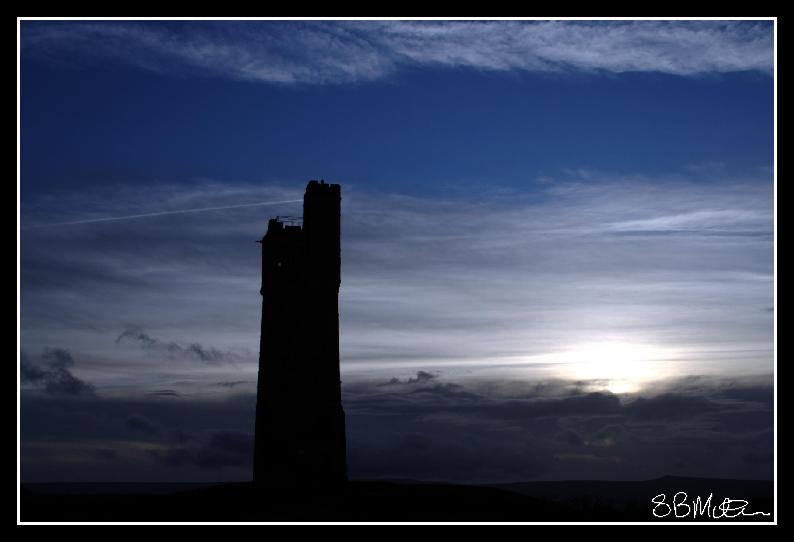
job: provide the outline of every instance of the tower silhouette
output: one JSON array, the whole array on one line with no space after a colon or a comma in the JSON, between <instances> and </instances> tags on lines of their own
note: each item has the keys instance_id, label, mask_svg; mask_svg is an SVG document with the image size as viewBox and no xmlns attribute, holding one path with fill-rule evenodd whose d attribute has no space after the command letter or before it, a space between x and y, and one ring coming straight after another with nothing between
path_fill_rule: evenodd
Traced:
<instances>
[{"instance_id":1,"label":"tower silhouette","mask_svg":"<svg viewBox=\"0 0 794 542\"><path fill-rule=\"evenodd\" d=\"M302 226L280 217L269 220L267 232L262 240L262 310L255 432L254 482L280 485L298 483L334 483L346 480L345 420L341 400L339 360L339 328L338 295L341 279L341 254L340 235L341 185L312 180L306 187Z\"/></svg>"}]
</instances>

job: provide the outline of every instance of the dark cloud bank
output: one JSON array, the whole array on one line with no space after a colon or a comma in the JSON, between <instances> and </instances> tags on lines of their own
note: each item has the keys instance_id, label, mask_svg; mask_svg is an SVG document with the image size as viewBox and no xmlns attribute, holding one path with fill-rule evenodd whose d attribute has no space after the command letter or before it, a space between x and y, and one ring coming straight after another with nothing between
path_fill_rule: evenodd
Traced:
<instances>
[{"instance_id":1,"label":"dark cloud bank","mask_svg":"<svg viewBox=\"0 0 794 542\"><path fill-rule=\"evenodd\" d=\"M95 394L93 385L76 377L69 369L75 364L72 355L66 350L58 348L54 349L45 349L38 363L33 362L23 352L20 357L20 379L22 384L27 384L41 389L48 394L61 396L90 395Z\"/></svg>"},{"instance_id":2,"label":"dark cloud bank","mask_svg":"<svg viewBox=\"0 0 794 542\"><path fill-rule=\"evenodd\" d=\"M770 377L734 378L690 377L665 383L636 395L620 396L597 390L597 382L559 380L531 382L481 381L452 382L435 373L420 371L411 377L347 384L342 393L347 416L349 467L352 478L400 478L465 482L499 482L542 479L649 479L668 474L683 476L770 479L773 475L773 391ZM52 350L43 356L50 364L44 369L23 359L23 379L42 384L23 393L21 416L22 474L23 481L218 481L251 479L255 396L233 392L222 399L166 394L137 398L110 398L93 393L89 384L70 381L68 352Z\"/></svg>"}]
</instances>

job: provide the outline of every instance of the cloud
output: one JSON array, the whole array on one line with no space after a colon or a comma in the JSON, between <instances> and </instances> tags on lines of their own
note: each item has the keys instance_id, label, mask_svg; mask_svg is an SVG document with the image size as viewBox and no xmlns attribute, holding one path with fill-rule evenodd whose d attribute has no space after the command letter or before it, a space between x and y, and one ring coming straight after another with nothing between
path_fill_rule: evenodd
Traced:
<instances>
[{"instance_id":1,"label":"cloud","mask_svg":"<svg viewBox=\"0 0 794 542\"><path fill-rule=\"evenodd\" d=\"M250 467L253 463L254 438L253 434L240 431L221 430L209 432L191 447L180 445L169 447L163 450L156 449L151 452L153 456L169 467L178 467L191 466L203 469L218 469L226 467Z\"/></svg>"},{"instance_id":2,"label":"cloud","mask_svg":"<svg viewBox=\"0 0 794 542\"><path fill-rule=\"evenodd\" d=\"M583 438L576 432L570 429L566 429L557 434L556 434L554 438L564 443L573 448L581 447L585 445Z\"/></svg>"},{"instance_id":3,"label":"cloud","mask_svg":"<svg viewBox=\"0 0 794 542\"><path fill-rule=\"evenodd\" d=\"M664 382L641 393L618 396L605 392L585 392L579 383L561 381L532 383L519 393L512 382L471 380L467 386L452 382L442 382L458 387L467 394L452 398L436 382L423 384L425 392L421 397L407 391L392 393L375 381L345 390L344 401L347 417L351 476L382 477L492 482L525 479L649 479L667 474L708 477L771 478L772 448L772 406L752 400L725 401L724 389L734 389L740 398L765 396L771 393L771 376L760 379L728 379L692 377L701 383L695 390L683 379ZM721 423L728 416L735 423ZM546 389L541 396L534 391Z\"/></svg>"},{"instance_id":4,"label":"cloud","mask_svg":"<svg viewBox=\"0 0 794 542\"><path fill-rule=\"evenodd\" d=\"M635 340L665 343L676 334L675 347L684 349L679 356L703 361L712 356L699 353L695 343L718 345L726 324L757 347L770 341L771 319L756 320L757 307L741 313L758 323L735 328L726 322L741 312L720 313L718 291L735 298L734 308L755 299L754 307L771 294L771 192L767 184L694 184L681 180L658 184L640 179L613 182L556 183L530 201L511 191L503 196L479 193L456 200L454 196L439 200L403 197L373 198L353 193L345 220L342 323L347 326L347 360L415 363L423 368L441 367L446 360L489 359L492 364L540 365L542 353L609 336L643 337ZM693 214L704 208L735 209L721 215L720 236L712 236L709 228L694 226L674 237L657 235L655 231L635 230L631 236L615 236L612 224L672 215L671 211ZM769 355L734 346L721 353L726 357L763 356L771 363ZM748 238L746 216L753 216L754 235Z\"/></svg>"},{"instance_id":5,"label":"cloud","mask_svg":"<svg viewBox=\"0 0 794 542\"><path fill-rule=\"evenodd\" d=\"M141 22L22 22L22 52L73 65L91 58L103 58L162 73L199 74L276 84L333 84L377 80L401 70L417 67L468 68L491 71L559 72L574 71L615 73L652 71L678 75L747 71L773 72L773 38L771 21L349 21Z\"/></svg>"},{"instance_id":6,"label":"cloud","mask_svg":"<svg viewBox=\"0 0 794 542\"><path fill-rule=\"evenodd\" d=\"M406 379L407 380L401 380L396 377L394 377L387 381L378 385L382 386L391 386L405 384L403 385L408 385L428 382L438 377L437 375L424 371L418 371L415 377Z\"/></svg>"},{"instance_id":7,"label":"cloud","mask_svg":"<svg viewBox=\"0 0 794 542\"><path fill-rule=\"evenodd\" d=\"M652 419L673 420L684 419L694 415L708 413L717 408L717 404L703 397L697 397L675 394L664 394L650 399L640 398L631 403L628 410L631 415L639 419L654 420Z\"/></svg>"},{"instance_id":8,"label":"cloud","mask_svg":"<svg viewBox=\"0 0 794 542\"><path fill-rule=\"evenodd\" d=\"M740 209L705 209L672 215L614 223L607 226L607 230L624 233L641 233L645 234L660 233L679 233L716 234L762 236L768 235L768 214L763 212Z\"/></svg>"},{"instance_id":9,"label":"cloud","mask_svg":"<svg viewBox=\"0 0 794 542\"><path fill-rule=\"evenodd\" d=\"M26 354L23 352L20 356L20 377L22 383L37 383L43 380L47 375L46 371L40 368L31 362Z\"/></svg>"},{"instance_id":10,"label":"cloud","mask_svg":"<svg viewBox=\"0 0 794 542\"><path fill-rule=\"evenodd\" d=\"M251 203L210 207L164 211L110 217L94 218L90 218L66 222L42 224L38 224L27 226L28 228L47 227L59 227L72 225L91 224L105 222L157 217L190 213L201 213L213 211L228 210L250 207L257 207L275 205L281 205L289 203L302 203L303 200L298 199L290 200Z\"/></svg>"},{"instance_id":11,"label":"cloud","mask_svg":"<svg viewBox=\"0 0 794 542\"><path fill-rule=\"evenodd\" d=\"M125 420L125 426L133 432L138 432L149 435L159 435L161 432L161 428L149 420L145 417L138 414L133 414Z\"/></svg>"},{"instance_id":12,"label":"cloud","mask_svg":"<svg viewBox=\"0 0 794 542\"><path fill-rule=\"evenodd\" d=\"M170 389L163 389L159 390L155 390L149 393L149 395L157 396L172 397L178 397L181 395L174 390Z\"/></svg>"},{"instance_id":13,"label":"cloud","mask_svg":"<svg viewBox=\"0 0 794 542\"><path fill-rule=\"evenodd\" d=\"M537 183L529 193L497 188L459 187L440 196L378 194L347 187L344 192L342 242L343 265L340 307L342 378L349 383L375 371L383 383L394 377L405 385L451 369L531 381L559 376L576 380L575 368L554 358L558 353L600 340L649 346L659 360L659 374L730 374L772 367L773 231L771 183L763 179L646 178L588 172ZM81 350L81 370L96 385L123 373L125 384L189 394L204 386L227 392L218 382L255 381L261 312L259 244L268 217L289 210L244 207L200 216L193 214L23 231L21 238L21 323L23 348L30 352L54 343ZM133 187L25 201L21 221L35 223L45 216L61 221L140 210L214 206L218 203L288 199L293 187L201 184L141 189ZM631 235L616 233L615 224L631 224ZM689 217L684 229L664 217ZM658 235L665 227L680 230L674 235ZM163 359L193 362L162 364ZM588 381L609 376L586 375Z\"/></svg>"},{"instance_id":14,"label":"cloud","mask_svg":"<svg viewBox=\"0 0 794 542\"><path fill-rule=\"evenodd\" d=\"M233 365L243 359L239 354L221 351L215 348L203 346L197 343L193 343L186 345L181 345L174 342L164 342L154 338L139 329L126 329L115 340L116 344L122 344L130 342L149 352L160 354L172 359L190 359L209 364L220 364L227 363Z\"/></svg>"},{"instance_id":15,"label":"cloud","mask_svg":"<svg viewBox=\"0 0 794 542\"><path fill-rule=\"evenodd\" d=\"M215 386L229 388L233 388L240 385L249 383L249 381L245 380L240 380L238 381L227 381L217 382L213 384Z\"/></svg>"},{"instance_id":16,"label":"cloud","mask_svg":"<svg viewBox=\"0 0 794 542\"><path fill-rule=\"evenodd\" d=\"M48 348L41 354L41 362L48 367L43 369L38 365L31 362L23 352L20 357L20 367L21 383L30 384L41 389L49 394L74 396L81 395L94 395L94 387L91 383L84 381L75 376L69 369L75 364L69 351L59 348Z\"/></svg>"},{"instance_id":17,"label":"cloud","mask_svg":"<svg viewBox=\"0 0 794 542\"><path fill-rule=\"evenodd\" d=\"M624 22L557 22L516 22L504 23L482 22L419 23L405 22L382 26L382 31L397 53L421 64L438 64L496 70L552 71L568 69L605 72L654 71L681 75L749 69L771 71L771 27L760 24L735 24L720 22L662 22L646 21Z\"/></svg>"},{"instance_id":18,"label":"cloud","mask_svg":"<svg viewBox=\"0 0 794 542\"><path fill-rule=\"evenodd\" d=\"M255 396L248 395L220 398L216 396L185 396L176 401L142 395L134 397L115 396L111 394L70 396L22 393L20 434L21 444L21 468L27 481L64 481L219 482L250 479L250 451L245 446L245 435L252 431ZM186 464L186 469L173 468L178 464Z\"/></svg>"},{"instance_id":19,"label":"cloud","mask_svg":"<svg viewBox=\"0 0 794 542\"><path fill-rule=\"evenodd\" d=\"M404 478L466 482L516 481L538 479L648 479L671 474L685 476L771 479L773 450L773 406L764 399L772 394L772 376L721 378L696 375L662 382L637 394L589 393L590 383L564 380L515 382L495 379L453 379L440 375L400 387L382 386L383 379L362 380L342 386L346 414L349 474L354 478ZM23 395L21 412L22 472L23 480L139 480L222 481L251 479L255 396L246 392L220 399L214 396L184 396L178 402L142 397ZM113 465L105 464L112 454Z\"/></svg>"}]
</instances>

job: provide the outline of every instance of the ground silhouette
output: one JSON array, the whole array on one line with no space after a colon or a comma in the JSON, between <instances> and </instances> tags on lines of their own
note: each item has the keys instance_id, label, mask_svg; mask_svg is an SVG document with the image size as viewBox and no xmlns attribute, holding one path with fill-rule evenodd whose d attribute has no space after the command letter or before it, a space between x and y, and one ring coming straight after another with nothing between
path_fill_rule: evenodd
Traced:
<instances>
[{"instance_id":1,"label":"ground silhouette","mask_svg":"<svg viewBox=\"0 0 794 542\"><path fill-rule=\"evenodd\" d=\"M715 519L708 517L654 517L652 498L664 492L670 500L676 492L685 491L691 499L699 495L705 500L713 492L712 509L716 509L725 497L749 501L746 511L773 512L772 481L733 480L665 477L655 480L631 482L611 481L523 482L496 486L411 482L367 481L359 480L325 486L272 487L246 482L199 486L188 484L26 484L21 491L21 521L114 521L133 522L184 521L190 522L353 521L423 522L428 521L544 522L619 521L772 521L774 517L757 515Z\"/></svg>"}]
</instances>

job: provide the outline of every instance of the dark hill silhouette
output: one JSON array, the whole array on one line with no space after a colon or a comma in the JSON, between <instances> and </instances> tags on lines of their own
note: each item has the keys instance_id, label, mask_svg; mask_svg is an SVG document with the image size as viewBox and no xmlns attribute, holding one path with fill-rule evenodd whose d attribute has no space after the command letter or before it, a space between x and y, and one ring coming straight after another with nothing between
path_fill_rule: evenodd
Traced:
<instances>
[{"instance_id":1,"label":"dark hill silhouette","mask_svg":"<svg viewBox=\"0 0 794 542\"><path fill-rule=\"evenodd\" d=\"M748 511L773 512L772 481L664 477L648 481L589 481L525 482L493 486L414 482L358 481L322 486L315 485L277 489L246 482L202 486L198 484L150 484L115 484L29 484L23 486L21 494L21 521L123 521L127 522L164 521L391 521L395 522L414 521L665 521L653 517L651 499L660 493L668 493L668 500L676 491L686 491L691 497L713 494L713 509L726 497L749 500ZM771 516L745 516L732 521L773 521ZM676 519L670 516L664 520L693 521L691 517ZM705 518L697 518L703 521L727 521Z\"/></svg>"}]
</instances>

